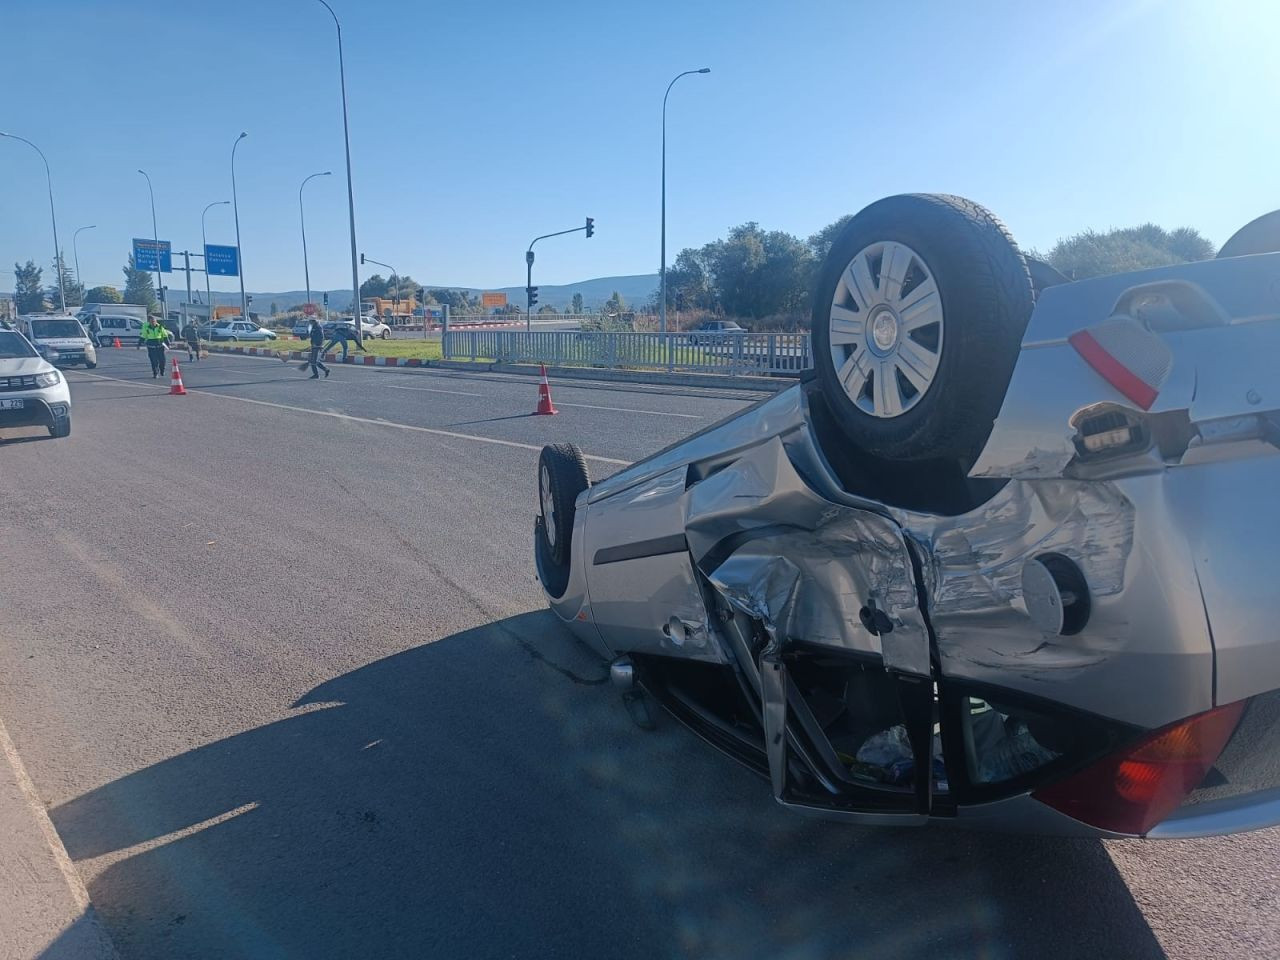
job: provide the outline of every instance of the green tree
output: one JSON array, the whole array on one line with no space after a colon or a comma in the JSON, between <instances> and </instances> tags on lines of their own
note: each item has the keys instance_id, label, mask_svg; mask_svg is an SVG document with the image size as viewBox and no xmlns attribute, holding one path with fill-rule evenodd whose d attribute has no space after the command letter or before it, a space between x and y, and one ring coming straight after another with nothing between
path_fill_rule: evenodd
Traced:
<instances>
[{"instance_id":1,"label":"green tree","mask_svg":"<svg viewBox=\"0 0 1280 960\"><path fill-rule=\"evenodd\" d=\"M548 304L544 304L538 309L537 313L541 315L544 314L554 314L558 312L554 305Z\"/></svg>"},{"instance_id":2,"label":"green tree","mask_svg":"<svg viewBox=\"0 0 1280 960\"><path fill-rule=\"evenodd\" d=\"M575 292L572 298L571 305L572 310L570 311L574 314L580 315L584 313L584 300L583 295L579 292Z\"/></svg>"},{"instance_id":3,"label":"green tree","mask_svg":"<svg viewBox=\"0 0 1280 960\"><path fill-rule=\"evenodd\" d=\"M854 214L848 214L836 220L808 238L807 243L817 264L820 265L827 255L834 242L853 218Z\"/></svg>"},{"instance_id":4,"label":"green tree","mask_svg":"<svg viewBox=\"0 0 1280 960\"><path fill-rule=\"evenodd\" d=\"M619 314L627 311L627 305L624 299L616 289L605 303L601 310L601 314Z\"/></svg>"},{"instance_id":5,"label":"green tree","mask_svg":"<svg viewBox=\"0 0 1280 960\"><path fill-rule=\"evenodd\" d=\"M374 274L360 284L360 298L385 298L389 296L390 282L379 274Z\"/></svg>"},{"instance_id":6,"label":"green tree","mask_svg":"<svg viewBox=\"0 0 1280 960\"><path fill-rule=\"evenodd\" d=\"M123 270L126 282L122 301L127 304L144 305L149 312L154 312L159 308L152 276L149 272L137 269L134 263L134 259L131 253Z\"/></svg>"},{"instance_id":7,"label":"green tree","mask_svg":"<svg viewBox=\"0 0 1280 960\"><path fill-rule=\"evenodd\" d=\"M45 297L41 281L43 270L29 259L25 265L15 263L15 303L18 314L37 313L45 310Z\"/></svg>"},{"instance_id":8,"label":"green tree","mask_svg":"<svg viewBox=\"0 0 1280 960\"><path fill-rule=\"evenodd\" d=\"M1069 278L1076 279L1133 271L1184 262L1208 259L1214 255L1214 246L1195 229L1184 227L1169 231L1148 222L1137 227L1114 229L1102 233L1090 230L1059 240L1045 257L1030 250L1029 255L1046 260Z\"/></svg>"},{"instance_id":9,"label":"green tree","mask_svg":"<svg viewBox=\"0 0 1280 960\"><path fill-rule=\"evenodd\" d=\"M271 316L274 317L278 316L279 311L277 303L273 301L270 305L269 311Z\"/></svg>"},{"instance_id":10,"label":"green tree","mask_svg":"<svg viewBox=\"0 0 1280 960\"><path fill-rule=\"evenodd\" d=\"M123 299L118 289L113 286L107 285L93 287L85 293L83 303L122 303Z\"/></svg>"},{"instance_id":11,"label":"green tree","mask_svg":"<svg viewBox=\"0 0 1280 960\"><path fill-rule=\"evenodd\" d=\"M71 270L63 256L53 263L54 280L50 285L47 296L50 304L61 305L60 292L56 279L60 265L63 281L62 292L65 296L65 301L68 308L79 306L84 303L83 294L83 287L77 283Z\"/></svg>"}]
</instances>

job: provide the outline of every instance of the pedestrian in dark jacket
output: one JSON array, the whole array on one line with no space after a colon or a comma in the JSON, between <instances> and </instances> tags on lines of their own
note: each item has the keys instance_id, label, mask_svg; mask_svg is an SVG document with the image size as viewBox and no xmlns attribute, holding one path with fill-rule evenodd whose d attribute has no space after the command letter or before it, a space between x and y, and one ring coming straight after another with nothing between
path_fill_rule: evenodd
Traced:
<instances>
[{"instance_id":1,"label":"pedestrian in dark jacket","mask_svg":"<svg viewBox=\"0 0 1280 960\"><path fill-rule=\"evenodd\" d=\"M189 320L181 332L186 343L189 361L198 361L200 354L200 347L198 330L195 324Z\"/></svg>"},{"instance_id":2,"label":"pedestrian in dark jacket","mask_svg":"<svg viewBox=\"0 0 1280 960\"><path fill-rule=\"evenodd\" d=\"M309 333L310 347L307 365L311 368L312 372L310 379L319 379L319 370L323 370L326 379L330 372L328 368L321 360L324 337L323 329L317 318L312 317L310 321Z\"/></svg>"}]
</instances>

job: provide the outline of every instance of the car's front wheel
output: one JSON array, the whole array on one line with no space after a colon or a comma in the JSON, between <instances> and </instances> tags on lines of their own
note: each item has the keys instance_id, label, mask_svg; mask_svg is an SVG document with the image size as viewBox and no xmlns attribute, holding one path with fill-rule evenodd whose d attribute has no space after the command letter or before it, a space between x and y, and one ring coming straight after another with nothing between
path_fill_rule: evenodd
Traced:
<instances>
[{"instance_id":1,"label":"car's front wheel","mask_svg":"<svg viewBox=\"0 0 1280 960\"><path fill-rule=\"evenodd\" d=\"M48 426L49 435L54 438L61 438L68 437L71 432L71 418L69 413L64 416L56 418L53 424Z\"/></svg>"},{"instance_id":2,"label":"car's front wheel","mask_svg":"<svg viewBox=\"0 0 1280 960\"><path fill-rule=\"evenodd\" d=\"M391 336L390 329L383 329L379 335L382 340L389 340Z\"/></svg>"},{"instance_id":3,"label":"car's front wheel","mask_svg":"<svg viewBox=\"0 0 1280 960\"><path fill-rule=\"evenodd\" d=\"M962 198L944 195L900 195L878 201L856 215L830 248L816 291L813 313L814 360L825 397L847 436L863 451L880 457L914 460L975 457L987 437L1002 402L1034 300L1026 262L1005 227L984 207Z\"/></svg>"},{"instance_id":4,"label":"car's front wheel","mask_svg":"<svg viewBox=\"0 0 1280 960\"><path fill-rule=\"evenodd\" d=\"M578 495L591 485L584 455L575 444L554 444L543 447L539 457L538 482L540 513L539 536L543 537L547 554L557 566L567 566L571 560L570 544Z\"/></svg>"}]
</instances>

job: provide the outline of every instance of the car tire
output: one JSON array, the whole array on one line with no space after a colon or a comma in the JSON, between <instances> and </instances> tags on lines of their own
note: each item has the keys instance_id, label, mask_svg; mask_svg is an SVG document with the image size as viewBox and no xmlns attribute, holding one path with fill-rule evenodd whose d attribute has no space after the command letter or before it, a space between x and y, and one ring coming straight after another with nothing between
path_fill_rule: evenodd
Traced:
<instances>
[{"instance_id":1,"label":"car tire","mask_svg":"<svg viewBox=\"0 0 1280 960\"><path fill-rule=\"evenodd\" d=\"M823 395L848 439L864 452L883 458L913 460L974 459L987 439L1003 399L1034 301L1027 263L1004 225L979 204L950 195L898 195L878 201L857 214L831 246L816 287L812 319L814 361Z\"/></svg>"},{"instance_id":2,"label":"car tire","mask_svg":"<svg viewBox=\"0 0 1280 960\"><path fill-rule=\"evenodd\" d=\"M389 340L391 336L390 330L383 330L379 335L380 339L385 340Z\"/></svg>"},{"instance_id":3,"label":"car tire","mask_svg":"<svg viewBox=\"0 0 1280 960\"><path fill-rule=\"evenodd\" d=\"M48 426L49 435L53 438L64 438L69 436L71 432L71 418L69 413L65 416L56 418L53 424Z\"/></svg>"},{"instance_id":4,"label":"car tire","mask_svg":"<svg viewBox=\"0 0 1280 960\"><path fill-rule=\"evenodd\" d=\"M579 494L591 486L584 454L575 444L554 444L543 447L539 457L538 478L540 514L539 534L543 539L546 553L557 566L568 566L571 555L571 543L576 501Z\"/></svg>"}]
</instances>

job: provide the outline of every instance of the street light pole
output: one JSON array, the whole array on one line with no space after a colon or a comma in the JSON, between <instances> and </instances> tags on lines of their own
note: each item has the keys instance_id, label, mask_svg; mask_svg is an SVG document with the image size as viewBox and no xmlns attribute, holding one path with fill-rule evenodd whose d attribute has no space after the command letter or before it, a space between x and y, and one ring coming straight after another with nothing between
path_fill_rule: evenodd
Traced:
<instances>
[{"instance_id":1,"label":"street light pole","mask_svg":"<svg viewBox=\"0 0 1280 960\"><path fill-rule=\"evenodd\" d=\"M91 229L95 229L96 225L78 227L73 233L73 253L76 275L76 283L81 289L81 305L83 305L83 287L78 260L77 238L79 233L85 230Z\"/></svg>"},{"instance_id":2,"label":"street light pole","mask_svg":"<svg viewBox=\"0 0 1280 960\"><path fill-rule=\"evenodd\" d=\"M206 286L206 300L209 313L208 322L211 329L214 320L213 307L207 249L207 238L205 218L209 209L215 206L224 205L230 205L232 201L220 201L208 204L202 212L202 250L205 260ZM239 260L239 253L237 249L237 263Z\"/></svg>"},{"instance_id":3,"label":"street light pole","mask_svg":"<svg viewBox=\"0 0 1280 960\"><path fill-rule=\"evenodd\" d=\"M337 34L343 114L349 217L350 247L353 290L353 315L357 344L363 346L361 327L358 319L360 302L355 221L348 113L345 85L345 70L343 53L341 25L332 8L326 0L317 0L328 10L335 24Z\"/></svg>"},{"instance_id":4,"label":"street light pole","mask_svg":"<svg viewBox=\"0 0 1280 960\"><path fill-rule=\"evenodd\" d=\"M319 173L315 173L305 178L302 182L299 189L299 203L302 241L304 260L304 274L306 289L306 301L309 306L312 302L312 298L309 277L309 268L305 227L305 214L303 204L303 189L308 181L316 177L331 175L331 170Z\"/></svg>"},{"instance_id":5,"label":"street light pole","mask_svg":"<svg viewBox=\"0 0 1280 960\"><path fill-rule=\"evenodd\" d=\"M682 77L693 74L710 74L710 67L681 72L670 82L664 95L662 113L662 153L661 176L661 244L660 267L660 332L665 335L666 331L666 262L665 258L666 222L666 128L665 124L667 99L674 84Z\"/></svg>"},{"instance_id":6,"label":"street light pole","mask_svg":"<svg viewBox=\"0 0 1280 960\"><path fill-rule=\"evenodd\" d=\"M237 270L239 277L242 310L241 316L244 321L249 321L248 303L245 292L243 272L243 257L238 216L238 198L236 189L235 168L235 157L239 142L247 137L247 132L241 132L233 145L231 159L231 170L233 194L233 207L237 247Z\"/></svg>"},{"instance_id":7,"label":"street light pole","mask_svg":"<svg viewBox=\"0 0 1280 960\"><path fill-rule=\"evenodd\" d=\"M55 247L55 265L58 272L58 280L61 310L65 313L66 309L65 293L62 274L61 255L57 231L55 210L50 169L47 159L39 147L30 141L18 135L0 132L0 136L20 141L35 149L40 156L45 166L51 217Z\"/></svg>"},{"instance_id":8,"label":"street light pole","mask_svg":"<svg viewBox=\"0 0 1280 960\"><path fill-rule=\"evenodd\" d=\"M144 170L137 170L147 180L149 191L153 224L154 255L156 259L156 280L157 292L160 296L162 316L162 324L167 322L167 305L161 271L161 258L159 246L154 196L151 179Z\"/></svg>"}]
</instances>

